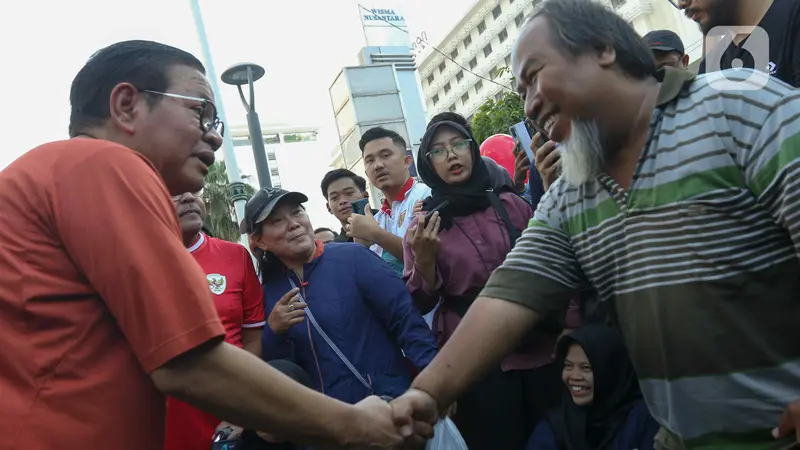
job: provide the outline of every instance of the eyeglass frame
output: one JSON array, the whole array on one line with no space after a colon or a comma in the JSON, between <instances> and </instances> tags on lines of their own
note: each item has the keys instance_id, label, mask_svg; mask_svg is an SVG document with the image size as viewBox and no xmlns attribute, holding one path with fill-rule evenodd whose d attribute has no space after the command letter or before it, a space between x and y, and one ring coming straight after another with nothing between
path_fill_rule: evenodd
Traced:
<instances>
[{"instance_id":1,"label":"eyeglass frame","mask_svg":"<svg viewBox=\"0 0 800 450\"><path fill-rule=\"evenodd\" d=\"M676 3L680 0L668 0L669 3L676 8L676 9L681 10L680 6Z\"/></svg>"},{"instance_id":2,"label":"eyeglass frame","mask_svg":"<svg viewBox=\"0 0 800 450\"><path fill-rule=\"evenodd\" d=\"M208 133L213 129L220 137L224 137L225 125L223 121L219 118L218 109L214 103L208 99L158 91L145 89L140 91L146 93L160 95L171 98L195 101L199 102L201 105L200 115L199 119L201 132ZM209 105L213 108L214 116L210 123L204 122L205 112ZM218 125L220 129L216 129Z\"/></svg>"},{"instance_id":3,"label":"eyeglass frame","mask_svg":"<svg viewBox=\"0 0 800 450\"><path fill-rule=\"evenodd\" d=\"M204 192L204 188L202 188L198 191L194 192L186 192L192 195L194 199L202 199L202 196ZM181 200L184 196L187 193L183 193L181 194L172 196L172 200L176 202Z\"/></svg>"},{"instance_id":4,"label":"eyeglass frame","mask_svg":"<svg viewBox=\"0 0 800 450\"><path fill-rule=\"evenodd\" d=\"M437 162L442 162L447 160L448 155L452 152L454 156L458 157L467 155L471 149L471 145L474 141L471 139L464 139L458 141L452 145L448 146L444 146L441 148L437 148L436 150L444 150L444 159ZM456 145L460 144L465 142L467 145L465 149L469 151L462 154L460 154L455 151ZM431 162L436 162L432 154L434 150L431 150L425 153L425 155Z\"/></svg>"}]
</instances>

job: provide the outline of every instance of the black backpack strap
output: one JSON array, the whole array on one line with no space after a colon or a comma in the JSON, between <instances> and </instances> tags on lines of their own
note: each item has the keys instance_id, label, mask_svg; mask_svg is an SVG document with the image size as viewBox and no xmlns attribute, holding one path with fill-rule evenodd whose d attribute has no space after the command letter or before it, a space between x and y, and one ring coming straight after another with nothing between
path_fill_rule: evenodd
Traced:
<instances>
[{"instance_id":1,"label":"black backpack strap","mask_svg":"<svg viewBox=\"0 0 800 450\"><path fill-rule=\"evenodd\" d=\"M496 192L489 192L488 195L492 206L498 214L505 225L507 230L510 242L512 248L521 235L521 231L517 229L511 221L505 207Z\"/></svg>"}]
</instances>

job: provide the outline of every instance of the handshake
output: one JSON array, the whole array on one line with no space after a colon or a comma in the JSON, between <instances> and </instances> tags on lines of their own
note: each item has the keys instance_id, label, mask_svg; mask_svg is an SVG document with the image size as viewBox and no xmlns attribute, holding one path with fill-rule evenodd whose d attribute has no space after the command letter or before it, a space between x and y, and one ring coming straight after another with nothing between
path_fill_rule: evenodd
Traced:
<instances>
[{"instance_id":1,"label":"handshake","mask_svg":"<svg viewBox=\"0 0 800 450\"><path fill-rule=\"evenodd\" d=\"M380 398L375 396L368 397L355 405L356 422L351 424L345 434L349 437L344 448L351 449L424 449L427 440L433 437L433 428L439 419L439 411L437 402L431 395L416 389L411 389L404 394L388 403Z\"/></svg>"}]
</instances>

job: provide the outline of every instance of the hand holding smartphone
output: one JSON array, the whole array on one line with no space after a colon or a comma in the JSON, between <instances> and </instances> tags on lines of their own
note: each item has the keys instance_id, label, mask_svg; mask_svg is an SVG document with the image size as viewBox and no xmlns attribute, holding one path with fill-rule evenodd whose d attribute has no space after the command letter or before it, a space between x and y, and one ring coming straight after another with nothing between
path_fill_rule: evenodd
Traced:
<instances>
[{"instance_id":1,"label":"hand holding smartphone","mask_svg":"<svg viewBox=\"0 0 800 450\"><path fill-rule=\"evenodd\" d=\"M361 215L366 215L366 208L369 208L369 198L363 198L351 203L351 208L352 206L353 213Z\"/></svg>"}]
</instances>

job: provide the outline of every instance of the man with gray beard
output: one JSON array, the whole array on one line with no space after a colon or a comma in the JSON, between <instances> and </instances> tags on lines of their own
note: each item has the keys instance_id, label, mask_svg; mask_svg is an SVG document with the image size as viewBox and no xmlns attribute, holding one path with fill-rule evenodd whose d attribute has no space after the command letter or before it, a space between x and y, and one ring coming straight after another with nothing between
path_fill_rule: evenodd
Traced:
<instances>
[{"instance_id":1,"label":"man with gray beard","mask_svg":"<svg viewBox=\"0 0 800 450\"><path fill-rule=\"evenodd\" d=\"M512 53L512 70L525 103L526 115L560 147L563 172L542 199L533 219L503 264L497 268L451 338L404 396L394 400L393 409L398 425L431 422L472 383L514 348L527 331L550 315L562 315L575 290L594 289L610 310L624 337L649 411L662 426L655 448L712 450L785 448L800 440L794 430L800 428L800 300L800 93L776 78L748 69L724 71L722 75L749 88L733 91L717 90L707 77L668 67L658 72L650 52L630 24L600 3L590 0L545 0L522 28Z\"/></svg>"}]
</instances>

